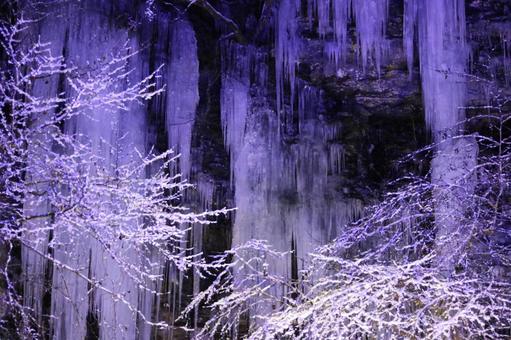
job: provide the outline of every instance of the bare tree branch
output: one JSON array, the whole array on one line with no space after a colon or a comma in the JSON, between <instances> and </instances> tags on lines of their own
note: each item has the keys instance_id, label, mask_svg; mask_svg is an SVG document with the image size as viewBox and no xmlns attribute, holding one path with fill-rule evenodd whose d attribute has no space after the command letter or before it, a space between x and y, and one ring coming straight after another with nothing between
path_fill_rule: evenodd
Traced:
<instances>
[{"instance_id":1,"label":"bare tree branch","mask_svg":"<svg viewBox=\"0 0 511 340\"><path fill-rule=\"evenodd\" d=\"M226 25L228 29L232 31L232 34L237 42L241 44L246 44L247 40L239 27L237 23L217 10L209 1L205 0L175 0L181 3L184 3L188 7L195 6L207 12L213 19ZM165 3L170 4L168 1Z\"/></svg>"}]
</instances>

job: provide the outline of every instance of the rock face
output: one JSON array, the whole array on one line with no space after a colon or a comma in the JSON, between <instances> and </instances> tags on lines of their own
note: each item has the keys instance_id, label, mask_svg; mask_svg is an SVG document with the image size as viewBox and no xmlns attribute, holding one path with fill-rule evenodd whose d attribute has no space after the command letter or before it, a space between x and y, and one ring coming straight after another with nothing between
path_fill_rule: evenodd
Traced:
<instances>
[{"instance_id":1,"label":"rock face","mask_svg":"<svg viewBox=\"0 0 511 340\"><path fill-rule=\"evenodd\" d=\"M364 206L378 199L388 181L410 170L398 167L396 160L426 144L430 138L425 119L420 58L411 52L429 48L413 41L413 25L404 44L403 33L406 18L403 0L336 1L338 7L320 6L328 1L309 1L281 0L280 5L268 0L221 1L211 2L218 10L237 24L244 41L234 41L232 27L214 19L201 6L192 6L185 12L180 0L174 6L154 1L152 17L148 19L145 2L125 0L109 7L102 1L84 1L81 8L82 30L98 2L112 31L122 31L142 48L139 73L149 73L165 62L167 92L150 103L142 114L143 138L140 143L162 150L172 146L182 153L180 169L198 188L186 198L199 209L212 209L225 206L239 208L233 214L204 229L195 227L190 242L207 256L253 238L268 239L280 251L294 250L298 255L271 265L275 271L293 278L292 267L302 267L297 261L314 248L333 239L343 226L360 215ZM466 35L471 57L466 71L482 77L491 77L504 86L511 83L511 4L506 0L467 0L464 4L466 11ZM176 278L180 297L184 302L208 282L192 276ZM486 95L478 82L467 82L467 101L472 104L483 102ZM171 318L171 307L153 318ZM83 50L83 59L95 57ZM77 27L69 27L70 34L76 33Z\"/></svg>"}]
</instances>

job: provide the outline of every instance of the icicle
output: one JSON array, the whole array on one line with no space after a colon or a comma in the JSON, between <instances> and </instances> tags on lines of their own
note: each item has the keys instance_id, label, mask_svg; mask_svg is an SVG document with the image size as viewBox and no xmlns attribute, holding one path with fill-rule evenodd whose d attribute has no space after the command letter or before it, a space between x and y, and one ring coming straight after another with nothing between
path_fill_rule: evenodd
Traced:
<instances>
[{"instance_id":1,"label":"icicle","mask_svg":"<svg viewBox=\"0 0 511 340\"><path fill-rule=\"evenodd\" d=\"M464 105L466 88L464 78L468 58L465 34L465 26L464 1L460 0L451 1L445 0L432 0L421 2L418 8L420 14L419 19L419 45L423 95L425 107L427 126L432 129L435 139L441 131L454 128L458 122L464 118L464 111L460 108Z\"/></svg>"},{"instance_id":2,"label":"icicle","mask_svg":"<svg viewBox=\"0 0 511 340\"><path fill-rule=\"evenodd\" d=\"M181 154L179 161L179 170L183 178L189 178L191 166L191 145L192 131L195 119L196 110L199 99L198 85L199 79L199 65L197 53L197 44L193 28L187 20L179 20L173 25L171 40L171 57L168 71L166 119L169 147Z\"/></svg>"},{"instance_id":3,"label":"icicle","mask_svg":"<svg viewBox=\"0 0 511 340\"><path fill-rule=\"evenodd\" d=\"M296 80L296 70L300 45L299 37L297 31L298 27L297 20L298 11L300 6L300 1L296 0L282 0L279 7L278 14L276 32L275 57L276 77L277 89L276 87L277 101L277 113L279 117L284 117L284 125L287 121L286 115L284 115L285 91L286 86L289 85L289 93L290 113L292 114L294 107Z\"/></svg>"},{"instance_id":4,"label":"icicle","mask_svg":"<svg viewBox=\"0 0 511 340\"><path fill-rule=\"evenodd\" d=\"M233 230L233 245L239 245L253 238L269 240L271 246L280 251L290 251L294 244L295 255L278 260L268 260L266 264L269 271L286 279L292 279L292 265L296 265L299 271L305 266L308 252L332 239L346 223L359 216L362 208L360 201L351 198L341 199L332 182L336 179L331 175L337 175L343 168L343 147L335 142L341 137L342 128L337 124L326 124L321 118L323 107L322 98L320 90L308 84L297 82L299 132L293 144L283 145L277 132L279 122L273 111L264 106L253 105L245 123L245 133L234 170L236 215ZM263 306L258 310L250 310L251 314L268 312L273 306ZM273 289L269 293L281 296L287 293ZM259 103L257 98L252 98L253 103Z\"/></svg>"},{"instance_id":5,"label":"icicle","mask_svg":"<svg viewBox=\"0 0 511 340\"><path fill-rule=\"evenodd\" d=\"M359 47L359 52L362 64L364 70L366 70L368 61L371 55L374 57L375 65L379 75L383 56L387 49L387 43L385 36L388 7L388 0L353 0L352 5L356 23L356 28Z\"/></svg>"},{"instance_id":6,"label":"icicle","mask_svg":"<svg viewBox=\"0 0 511 340\"><path fill-rule=\"evenodd\" d=\"M98 319L100 339L134 339L137 335L137 317L127 305L102 290L94 290L84 279L69 271L54 266L52 290L53 335L55 339L81 339L85 337L87 314L92 312ZM138 292L138 285L120 266L140 266L140 255L132 249L125 249L125 244L115 235L108 235L108 230L101 230L103 242L105 237L113 237L108 249L89 231L94 229L93 225L89 228L84 228L82 234L75 232L71 233L65 228L55 228L54 233L54 256L57 261L73 268L78 268L83 275L99 281L103 287L118 294L134 308L141 310L149 319L152 311L150 298L142 292ZM131 161L137 149L144 154L146 128L144 115L139 106L134 106L121 114L120 110L104 109L94 109L67 122L64 127L67 133L83 136L83 141L90 145L92 153L97 159L94 166L83 171L90 174L101 173L114 175L116 167ZM72 11L68 14L69 35L67 49L69 63L88 74L96 72L112 56L127 53L125 44L127 40L132 51L139 48L138 41L128 38L127 31L113 27L103 15L72 7ZM130 73L130 80L139 82L145 69L138 55L129 59L134 71ZM112 258L112 254L119 254L130 263L120 264ZM121 227L130 231L139 221L130 221ZM111 197L97 197L100 201L111 202ZM113 87L125 87L124 81L120 80ZM105 204L105 213L113 213L109 209L110 204ZM75 95L70 87L67 92L71 96ZM82 24L87 19L87 25Z\"/></svg>"},{"instance_id":7,"label":"icicle","mask_svg":"<svg viewBox=\"0 0 511 340\"><path fill-rule=\"evenodd\" d=\"M329 148L329 169L330 173L338 175L340 175L345 167L345 161L344 148L342 145L338 144L332 144Z\"/></svg>"},{"instance_id":8,"label":"icicle","mask_svg":"<svg viewBox=\"0 0 511 340\"><path fill-rule=\"evenodd\" d=\"M379 75L383 59L388 49L389 44L385 36L386 27L388 12L388 0L308 0L308 9L309 21L311 25L315 16L317 19L318 25L317 30L321 38L326 38L328 33L333 30L334 42L327 41L325 45L325 53L330 61L334 62L335 66L339 67L341 63L346 62L348 42L348 27L350 19L353 15L356 25L356 30L359 60L365 72L369 61L374 60L374 65Z\"/></svg>"},{"instance_id":9,"label":"icicle","mask_svg":"<svg viewBox=\"0 0 511 340\"><path fill-rule=\"evenodd\" d=\"M106 243L107 249L94 235L94 224L72 232L62 223L56 225L50 245L39 240L50 236L46 233L36 235L39 250L46 254L48 246L53 247L53 256L57 262L77 269L79 274L97 281L106 289L119 294L119 298L94 287L73 272L54 265L51 287L51 331L54 339L82 339L86 337L88 315L92 314L97 318L100 339L124 339L149 338L152 330L134 310L139 311L147 320L151 319L154 296L149 290L139 290L139 282L121 266L154 268L155 273L162 270L149 260L142 262L140 251L150 259L156 259L150 248L138 249L128 248L119 236L104 228L99 231L106 234L100 237ZM38 35L50 43L55 56L61 54L66 41L66 62L87 76L99 71L115 55L132 52L140 48L140 43L123 28L114 26L101 11L91 11L78 4L70 4L63 7L56 19L40 21ZM145 153L147 125L144 108L137 104L124 110L102 107L77 115L64 124L65 133L81 136L83 142L90 146L93 156L97 159L90 169L83 169L85 175L101 173L107 176L115 176L117 166L131 162L138 152ZM187 22L181 21L175 24L172 35L172 52L169 64L167 114L169 145L182 154L179 171L188 176L190 169L190 153L191 131L198 101L198 63L195 37L191 27ZM24 303L34 309L39 318L42 312L43 293L46 263L24 248L23 257L24 272L37 277L37 286L27 281L25 292ZM139 53L128 58L130 72L126 79L120 80L104 91L123 88L128 83L140 81L143 74L148 74L148 64ZM59 78L34 82L33 95L54 96L58 93ZM49 212L44 200L27 198L26 205L27 214L43 214ZM115 204L110 197L98 197L98 202L104 202L105 214L113 213L109 207ZM137 228L140 221L128 221L120 227L127 231ZM41 230L50 220L40 219L32 228ZM212 203L205 190L202 196L206 206ZM194 241L202 242L201 230L196 230ZM75 95L73 88L68 86L64 92L70 97ZM125 263L120 264L114 258L115 254L119 254ZM180 291L182 278L174 282ZM98 5L110 6L109 2L98 1ZM144 282L150 287L152 282ZM168 274L176 279L177 275Z\"/></svg>"},{"instance_id":10,"label":"icicle","mask_svg":"<svg viewBox=\"0 0 511 340\"><path fill-rule=\"evenodd\" d=\"M414 40L415 28L417 20L417 11L418 7L417 0L408 0L404 2L404 4L403 37L403 46L405 51L407 62L407 64L410 80L412 76L414 56Z\"/></svg>"},{"instance_id":11,"label":"icicle","mask_svg":"<svg viewBox=\"0 0 511 340\"><path fill-rule=\"evenodd\" d=\"M114 300L113 296L100 290L94 292L94 299L89 300L89 284L72 273L54 270L54 295L52 301L52 308L55 315L61 315L61 319L54 325L55 338L60 339L82 338L76 331L84 331L88 311L95 313L98 318L100 339L134 339L137 332L137 317L123 302ZM97 109L77 117L65 127L69 132L81 134L90 145L93 153L98 159L94 169L84 170L93 174L97 172L113 173L118 165L128 161L135 147L144 152L144 122L138 120L140 113L130 112L121 117L121 112L106 109ZM119 294L134 307L138 306L138 286L123 270L109 252L115 254L125 252L122 241L111 244L108 252L96 237L87 234L81 235L70 235L64 230L56 230L56 241L63 245L55 251L55 259L76 268L83 268L83 274L101 282L102 286ZM94 72L105 60L124 50L128 36L126 31L113 28L106 18L99 14L79 10L70 23L69 44L69 62L80 69ZM131 265L138 265L138 253L129 253ZM125 144L126 150L121 150L119 146L121 142ZM100 200L110 201L111 197L99 197ZM123 142L119 138L126 133L127 137ZM134 61L136 70L140 64ZM132 42L135 49L139 45ZM123 86L123 84L116 84L112 86ZM124 228L131 228L128 223ZM80 319L80 325L75 323ZM86 19L87 25L82 24Z\"/></svg>"},{"instance_id":12,"label":"icicle","mask_svg":"<svg viewBox=\"0 0 511 340\"><path fill-rule=\"evenodd\" d=\"M243 142L246 120L250 104L250 97L249 93L250 85L250 65L251 54L248 47L242 46L235 43L227 43L222 49L222 67L221 108L222 129L224 138L224 143L230 155L230 174L231 184L233 184L235 168L239 152Z\"/></svg>"},{"instance_id":13,"label":"icicle","mask_svg":"<svg viewBox=\"0 0 511 340\"><path fill-rule=\"evenodd\" d=\"M466 137L454 138L462 129L465 115L463 108L466 98L466 90L465 77L468 55L466 40L465 4L463 0L431 0L419 2L418 9L420 68L427 127L431 129L434 139L438 144L431 166L431 176L435 189L433 193L435 204L435 225L438 230L435 242L438 255L437 267L447 276L453 273L457 255L457 245L464 241L464 231L458 229L465 212L462 202L473 194L474 179L472 172L476 168L478 147L475 139Z\"/></svg>"},{"instance_id":14,"label":"icicle","mask_svg":"<svg viewBox=\"0 0 511 340\"><path fill-rule=\"evenodd\" d=\"M331 28L330 21L331 7L330 0L315 0L317 13L318 23L318 32L320 37L324 38L327 34ZM335 0L334 5L335 7Z\"/></svg>"},{"instance_id":15,"label":"icicle","mask_svg":"<svg viewBox=\"0 0 511 340\"><path fill-rule=\"evenodd\" d=\"M252 67L253 71L252 77L256 86L254 90L256 95L263 97L267 97L269 70L269 65L268 56L267 52L262 52L256 49L254 53L253 63Z\"/></svg>"},{"instance_id":16,"label":"icicle","mask_svg":"<svg viewBox=\"0 0 511 340\"><path fill-rule=\"evenodd\" d=\"M299 124L300 130L305 128L301 125L309 119L314 119L318 117L319 112L321 108L318 104L321 100L321 95L319 89L305 84L300 87L298 99L298 110Z\"/></svg>"},{"instance_id":17,"label":"icicle","mask_svg":"<svg viewBox=\"0 0 511 340\"><path fill-rule=\"evenodd\" d=\"M334 56L335 64L338 68L340 62L345 62L346 60L348 33L348 25L351 8L351 4L350 0L333 0L333 22L335 43L336 49L335 54L331 53L329 54Z\"/></svg>"},{"instance_id":18,"label":"icicle","mask_svg":"<svg viewBox=\"0 0 511 340\"><path fill-rule=\"evenodd\" d=\"M215 184L211 180L206 178L203 176L199 176L196 186L199 195L200 207L201 211L207 211L212 209L213 203L213 196L215 188Z\"/></svg>"},{"instance_id":19,"label":"icicle","mask_svg":"<svg viewBox=\"0 0 511 340\"><path fill-rule=\"evenodd\" d=\"M199 175L196 186L198 193L200 204L200 212L211 210L213 207L213 199L215 187L214 182L204 176ZM199 254L203 252L203 243L204 225L197 223L193 225L192 232L193 248L194 254ZM200 287L201 277L195 270L193 273L193 281L192 293L195 298L200 292ZM197 306L194 311L194 329L198 331L199 309Z\"/></svg>"},{"instance_id":20,"label":"icicle","mask_svg":"<svg viewBox=\"0 0 511 340\"><path fill-rule=\"evenodd\" d=\"M191 172L191 150L192 132L195 120L197 107L199 100L199 64L197 50L197 43L194 30L190 22L184 18L174 22L172 27L170 49L170 58L167 76L167 95L165 115L168 138L168 146L180 155L178 168L171 169L176 173L180 173L183 179L189 180ZM167 284L171 298L169 305L172 323L181 308L184 275L170 264L167 269ZM193 227L192 242L201 242L202 236L198 234L203 231ZM184 240L178 245L180 249L187 249L186 241ZM180 228L185 229L191 226L181 224ZM173 337L173 327L170 331L170 336Z\"/></svg>"},{"instance_id":21,"label":"icicle","mask_svg":"<svg viewBox=\"0 0 511 340\"><path fill-rule=\"evenodd\" d=\"M146 154L146 135L147 131L146 108L138 103L133 103L126 112L121 112L118 125L117 150L118 155L117 164L121 166L139 161L139 153ZM145 289L139 289L139 284L125 274L121 274L119 279L123 281L120 291L125 293L124 298L142 314L147 320L151 321L154 296L152 292ZM126 335L119 335L119 331L114 332L116 338L130 339L149 339L151 332L151 327L138 315L131 311L124 305L119 305L116 310L122 311L126 329ZM122 252L129 262L127 265L133 265L139 267L144 266L148 268L147 272L156 271L150 261L150 246L133 249L124 249L125 245L120 240L119 244L123 248ZM137 53L128 60L128 68L132 70L128 83L136 83L142 80L149 72L148 66L141 53ZM134 219L126 222L124 228L128 231L140 231L140 224L145 222ZM141 44L135 36L128 37L130 51L136 51L140 49ZM155 284L148 278L146 278L147 288ZM111 335L104 338L115 339ZM137 176L142 177L146 173L141 173ZM147 260L142 257L148 255ZM108 296L109 301L113 300Z\"/></svg>"},{"instance_id":22,"label":"icicle","mask_svg":"<svg viewBox=\"0 0 511 340\"><path fill-rule=\"evenodd\" d=\"M308 0L308 12L309 24L311 27L315 17L317 20L317 30L321 38L325 39L329 33L333 31L334 42L325 41L325 53L334 64L338 67L341 61L345 61L346 57L347 42L348 24L350 18L351 6L351 0Z\"/></svg>"}]
</instances>

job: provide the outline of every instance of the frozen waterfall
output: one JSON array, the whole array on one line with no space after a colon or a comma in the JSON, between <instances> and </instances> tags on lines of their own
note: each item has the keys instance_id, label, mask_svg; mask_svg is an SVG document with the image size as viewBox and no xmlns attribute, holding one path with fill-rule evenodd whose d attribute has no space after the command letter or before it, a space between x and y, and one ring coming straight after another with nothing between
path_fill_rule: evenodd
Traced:
<instances>
[{"instance_id":1,"label":"frozen waterfall","mask_svg":"<svg viewBox=\"0 0 511 340\"><path fill-rule=\"evenodd\" d=\"M194 194L176 199L207 211L227 202L236 208L227 237L235 247L253 239L263 239L286 256L266 262L269 271L288 282L295 280L309 259L308 253L334 239L344 226L363 214L365 194L349 193L345 179L350 153L345 141L351 129L340 116L354 114L356 105L325 100L333 86L343 97L344 73L349 81L377 82L384 78L391 44L387 33L391 0L281 0L272 4L268 22L274 35L266 42L262 37L235 42L222 24L217 23L218 41L210 45L204 43L200 34L206 34L192 4L184 10L159 11L157 2L89 0L66 3L36 23L30 37L50 42L52 55L61 56L83 81L105 70L104 63L119 58L129 69L122 80L94 87L94 96L131 86L164 64L156 81L163 94L144 104L100 106L67 120L62 129L90 147L91 167L79 170L83 177L102 176L116 178L120 167L153 150L173 149L180 157L168 170L168 176L180 175L182 179L195 185ZM27 215L44 216L24 223L32 249L23 246L21 258L24 274L23 303L40 323L46 313L52 313L46 332L55 339L82 339L95 327L101 339L147 339L161 335L151 322L167 321L172 326L161 332L168 338L176 336L175 322L187 301L200 293L209 277L166 261L150 247L135 247L123 241L123 232L140 231L147 221L126 218L118 227L122 232L104 231L109 244L102 244L95 238L97 217L117 213L109 197L99 194L91 204L99 209L97 215L84 211L90 223L78 234L64 221L51 233L47 227L61 216L50 216L54 208L48 204L46 184L36 185L42 195L26 194L23 207ZM448 139L463 132L467 97L466 76L470 54L466 31L465 0L404 0L403 42L398 38L401 66L406 62L412 84L416 59L419 67L426 125L438 147L431 166L432 182L440 188L434 195L439 239L446 240L437 250L446 254L449 236L463 231L456 230L456 215L452 211L464 211L457 196L473 194L471 169L476 167L477 144L473 138ZM169 253L202 258L206 240L203 223L183 223L178 228L188 237L168 246ZM71 83L64 86L58 77L34 81L30 94L40 97L54 97L64 92L67 100L78 95ZM326 80L315 74L314 65L304 72L300 67L305 56L312 59L309 46L318 46L318 60L336 68L337 74ZM511 82L511 29L498 26L506 79ZM32 158L45 161L44 149L57 148L44 138L34 138L28 150ZM204 317L197 307L193 316L179 331L193 333ZM210 119L218 134L206 142L202 141L207 128L198 128L202 120ZM197 154L219 147L210 164L200 164ZM250 34L254 18L250 15L239 31ZM228 198L219 203L216 195L220 185ZM465 190L450 190L464 177ZM62 266L51 266L45 255L50 255ZM147 277L136 271L143 267L155 275ZM271 294L282 297L289 293L272 288ZM39 181L37 172L25 174L33 182ZM150 170L136 178L154 178ZM32 124L44 124L44 118L38 118ZM101 282L102 290L96 289L93 282ZM441 266L452 267L454 263L447 261ZM124 265L134 272L122 271Z\"/></svg>"}]
</instances>

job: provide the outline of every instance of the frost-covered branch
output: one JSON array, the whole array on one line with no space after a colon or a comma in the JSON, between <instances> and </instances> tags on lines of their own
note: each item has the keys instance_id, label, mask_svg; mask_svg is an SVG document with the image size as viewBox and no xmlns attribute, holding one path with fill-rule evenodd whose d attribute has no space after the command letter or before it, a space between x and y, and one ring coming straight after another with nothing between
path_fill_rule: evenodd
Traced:
<instances>
[{"instance_id":1,"label":"frost-covered branch","mask_svg":"<svg viewBox=\"0 0 511 340\"><path fill-rule=\"evenodd\" d=\"M94 125L104 118L99 115L128 114L163 90L155 85L160 69L144 77L137 78L129 63L138 55L126 44L102 62L73 65L60 55L55 55L51 44L39 39L32 43L28 37L35 21L21 18L14 25L0 25L0 44L7 58L6 68L1 70L0 103L3 113L0 117L0 213L2 248L7 251L0 273L2 285L2 309L16 326L17 335L27 338L44 338L49 323L56 323L67 315L63 313L57 315L52 306L60 304L62 309L70 308L76 312L76 323L85 324L88 313L98 313L97 306L124 306L123 318L116 324L104 325L104 332L124 332L126 317L157 327L171 327L167 321L153 321L151 311L140 307L137 294L155 298L168 293L161 291L165 267L176 273L194 271L201 273L209 270L200 253L193 253L186 244L190 224L211 224L211 219L228 210L196 213L181 205L183 191L193 187L169 170L177 157L170 151L159 153L141 151L127 141L120 146L127 136L116 136L112 141L72 128L76 124ZM42 301L44 294L51 294L52 307ZM14 261L21 261L22 273L16 271ZM21 260L12 254L21 248ZM8 329L2 320L0 330ZM107 133L114 135L118 132L114 129Z\"/></svg>"},{"instance_id":2,"label":"frost-covered branch","mask_svg":"<svg viewBox=\"0 0 511 340\"><path fill-rule=\"evenodd\" d=\"M464 124L479 127L479 134L455 135L408 155L402 162L433 162L432 169L423 175L411 173L390 184L395 189L383 196L381 202L368 208L361 219L345 227L337 239L309 255L297 280L286 286L281 280L254 269L251 283L238 284L246 275L234 275L241 257L247 264L261 257L245 253L243 249L232 249L232 263L203 294L197 297L193 304L203 303L214 311L200 334L207 336L235 336L245 322L244 331L249 339L281 338L286 339L421 338L508 339L511 328L511 289L509 273L511 262L511 148L510 131L506 126L511 114L500 102L494 102L491 113L472 114ZM268 300L265 287L280 286L280 293ZM259 243L254 248L267 252L272 251ZM478 152L473 153L476 144Z\"/></svg>"}]
</instances>

